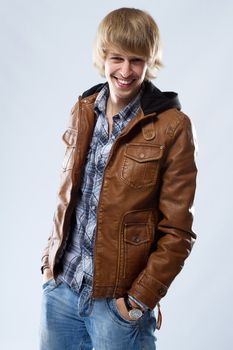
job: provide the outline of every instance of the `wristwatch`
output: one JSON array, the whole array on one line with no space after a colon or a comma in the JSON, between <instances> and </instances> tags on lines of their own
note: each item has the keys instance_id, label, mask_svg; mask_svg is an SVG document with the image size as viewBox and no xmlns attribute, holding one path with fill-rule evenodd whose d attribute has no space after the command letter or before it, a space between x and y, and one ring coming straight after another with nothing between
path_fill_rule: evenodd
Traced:
<instances>
[{"instance_id":1,"label":"wristwatch","mask_svg":"<svg viewBox=\"0 0 233 350\"><path fill-rule=\"evenodd\" d=\"M143 311L141 309L133 307L131 304L128 299L128 295L126 295L128 294L124 295L124 302L129 314L129 317L133 320L137 320L141 318L143 314Z\"/></svg>"}]
</instances>

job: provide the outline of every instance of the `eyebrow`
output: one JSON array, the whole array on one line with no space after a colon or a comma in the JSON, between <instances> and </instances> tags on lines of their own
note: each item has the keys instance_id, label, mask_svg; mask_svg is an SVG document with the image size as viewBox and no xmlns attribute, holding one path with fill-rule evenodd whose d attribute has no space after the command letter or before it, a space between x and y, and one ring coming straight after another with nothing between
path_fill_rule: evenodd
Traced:
<instances>
[{"instance_id":1,"label":"eyebrow","mask_svg":"<svg viewBox=\"0 0 233 350\"><path fill-rule=\"evenodd\" d=\"M125 56L119 53L110 52L108 53L112 56L117 56L122 57ZM136 56L129 56L129 59L140 58L138 59L143 59L143 57L142 56L138 56L134 55Z\"/></svg>"},{"instance_id":2,"label":"eyebrow","mask_svg":"<svg viewBox=\"0 0 233 350\"><path fill-rule=\"evenodd\" d=\"M112 52L109 52L110 55L117 56L123 56L121 54Z\"/></svg>"}]
</instances>

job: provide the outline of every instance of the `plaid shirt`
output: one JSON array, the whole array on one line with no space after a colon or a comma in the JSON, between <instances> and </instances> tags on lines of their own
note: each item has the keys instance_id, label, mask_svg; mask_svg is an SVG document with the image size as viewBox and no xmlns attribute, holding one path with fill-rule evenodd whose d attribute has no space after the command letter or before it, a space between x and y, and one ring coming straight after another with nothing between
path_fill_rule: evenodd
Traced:
<instances>
[{"instance_id":1,"label":"plaid shirt","mask_svg":"<svg viewBox=\"0 0 233 350\"><path fill-rule=\"evenodd\" d=\"M71 226L71 230L65 251L62 259L63 269L58 278L66 282L73 289L78 292L82 285L83 281L91 287L93 275L93 249L95 237L96 221L96 213L103 177L104 170L112 144L131 119L136 115L139 109L140 105L141 90L137 96L125 107L117 114L113 118L112 132L110 136L108 134L108 123L105 114L106 104L109 94L108 84L106 83L97 96L94 106L94 112L96 113L97 119L92 138L87 154L86 161L80 187L80 195L75 210L75 219Z\"/></svg>"}]
</instances>

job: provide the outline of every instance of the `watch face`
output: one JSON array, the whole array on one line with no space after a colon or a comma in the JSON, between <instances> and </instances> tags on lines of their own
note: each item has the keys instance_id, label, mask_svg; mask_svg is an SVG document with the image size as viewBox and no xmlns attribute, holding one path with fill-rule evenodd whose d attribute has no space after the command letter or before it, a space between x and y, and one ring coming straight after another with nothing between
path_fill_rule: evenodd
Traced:
<instances>
[{"instance_id":1,"label":"watch face","mask_svg":"<svg viewBox=\"0 0 233 350\"><path fill-rule=\"evenodd\" d=\"M143 312L139 309L135 309L137 308L130 310L129 313L130 318L136 320L140 318L143 314Z\"/></svg>"}]
</instances>

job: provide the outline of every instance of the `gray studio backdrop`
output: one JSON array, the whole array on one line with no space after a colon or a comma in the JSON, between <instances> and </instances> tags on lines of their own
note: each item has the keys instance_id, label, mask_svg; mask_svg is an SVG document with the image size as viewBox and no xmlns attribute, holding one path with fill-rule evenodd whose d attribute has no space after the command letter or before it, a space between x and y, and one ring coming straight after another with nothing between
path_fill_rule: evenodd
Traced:
<instances>
[{"instance_id":1,"label":"gray studio backdrop","mask_svg":"<svg viewBox=\"0 0 233 350\"><path fill-rule=\"evenodd\" d=\"M233 322L232 301L233 288L232 277L232 205L232 136L232 42L232 1L198 0L145 0L139 1L101 0L97 1L57 0L0 0L0 57L1 135L0 140L1 168L0 232L1 236L0 350L37 350L41 295L40 256L50 231L59 180L59 172L64 152L61 136L66 127L67 119L72 106L81 92L102 80L92 66L91 53L96 28L103 16L111 10L123 6L138 7L151 12L160 27L164 53L163 57L165 66L160 72L155 82L160 89L178 91L184 112L192 118L198 136L198 187L195 204L195 230L198 236L194 249L181 274L176 279L162 303L162 308L164 319L162 329L157 333L159 350L232 349L232 326Z\"/></svg>"}]
</instances>

